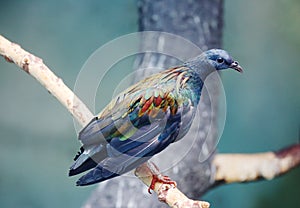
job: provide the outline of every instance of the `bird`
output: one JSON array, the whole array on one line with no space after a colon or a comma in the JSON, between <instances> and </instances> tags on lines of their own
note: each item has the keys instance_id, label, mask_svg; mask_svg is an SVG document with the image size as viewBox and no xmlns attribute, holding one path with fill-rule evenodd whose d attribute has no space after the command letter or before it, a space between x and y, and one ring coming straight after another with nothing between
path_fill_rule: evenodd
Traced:
<instances>
[{"instance_id":1,"label":"bird","mask_svg":"<svg viewBox=\"0 0 300 208\"><path fill-rule=\"evenodd\" d=\"M183 138L189 130L194 119L197 106L199 102L205 78L214 71L219 71L230 68L242 73L244 71L237 61L234 61L227 51L220 49L210 49L176 67L172 67L150 76L142 80L131 86L112 99L110 103L79 132L78 138L81 142L82 146L74 159L75 161L69 170L69 176L77 175L89 170L89 172L79 178L76 183L77 186L85 186L101 182L123 174L137 167L150 159L151 157L165 149L169 145ZM164 177L161 181L171 183L168 177Z\"/></svg>"}]
</instances>

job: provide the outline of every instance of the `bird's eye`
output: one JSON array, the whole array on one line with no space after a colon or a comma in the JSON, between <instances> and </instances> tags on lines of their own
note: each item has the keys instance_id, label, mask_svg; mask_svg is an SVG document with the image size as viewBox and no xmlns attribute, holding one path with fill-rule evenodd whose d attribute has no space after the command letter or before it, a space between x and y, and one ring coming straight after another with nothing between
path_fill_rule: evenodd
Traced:
<instances>
[{"instance_id":1,"label":"bird's eye","mask_svg":"<svg viewBox=\"0 0 300 208\"><path fill-rule=\"evenodd\" d=\"M216 62L217 60L217 64L218 62L220 64L224 62L224 59L222 58L217 58Z\"/></svg>"}]
</instances>

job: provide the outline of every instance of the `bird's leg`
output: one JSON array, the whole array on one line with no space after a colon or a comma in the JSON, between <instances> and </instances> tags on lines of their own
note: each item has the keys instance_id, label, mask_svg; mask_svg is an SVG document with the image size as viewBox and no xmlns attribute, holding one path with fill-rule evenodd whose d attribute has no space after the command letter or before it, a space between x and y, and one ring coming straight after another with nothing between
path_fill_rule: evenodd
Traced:
<instances>
[{"instance_id":1,"label":"bird's leg","mask_svg":"<svg viewBox=\"0 0 300 208\"><path fill-rule=\"evenodd\" d=\"M151 183L148 189L149 194L151 194L151 190L154 190L155 186L156 183L159 182L165 184L169 184L174 186L175 187L177 186L176 182L171 180L170 177L166 176L161 174L157 166L152 162L147 162L147 166L148 166L152 174L152 178Z\"/></svg>"}]
</instances>

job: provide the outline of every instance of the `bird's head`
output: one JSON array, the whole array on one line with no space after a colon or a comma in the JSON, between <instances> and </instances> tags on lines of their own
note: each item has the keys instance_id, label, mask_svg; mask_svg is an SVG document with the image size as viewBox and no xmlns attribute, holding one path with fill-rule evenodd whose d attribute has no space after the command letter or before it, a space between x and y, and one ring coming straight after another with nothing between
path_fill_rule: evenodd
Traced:
<instances>
[{"instance_id":1,"label":"bird's head","mask_svg":"<svg viewBox=\"0 0 300 208\"><path fill-rule=\"evenodd\" d=\"M212 49L207 51L206 51L201 54L198 56L184 63L184 65L197 72L203 80L211 73L216 70L218 71L221 70L231 68L239 72L243 72L243 71L242 67L238 64L238 62L233 60L231 56L225 50L219 49Z\"/></svg>"},{"instance_id":2,"label":"bird's head","mask_svg":"<svg viewBox=\"0 0 300 208\"><path fill-rule=\"evenodd\" d=\"M217 70L221 70L229 68L231 68L237 71L242 73L243 71L242 67L240 66L238 62L233 60L231 56L225 50L217 49L212 49L205 52L204 53L204 54L209 63Z\"/></svg>"}]
</instances>

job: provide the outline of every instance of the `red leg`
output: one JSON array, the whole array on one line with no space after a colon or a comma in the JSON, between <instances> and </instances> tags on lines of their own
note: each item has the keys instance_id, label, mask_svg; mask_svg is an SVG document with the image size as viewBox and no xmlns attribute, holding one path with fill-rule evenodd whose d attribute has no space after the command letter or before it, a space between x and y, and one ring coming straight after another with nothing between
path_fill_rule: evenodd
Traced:
<instances>
[{"instance_id":1,"label":"red leg","mask_svg":"<svg viewBox=\"0 0 300 208\"><path fill-rule=\"evenodd\" d=\"M159 182L165 184L169 184L174 186L175 187L177 186L176 182L171 180L168 176L165 176L160 173L159 172L158 168L153 164L155 163L151 163L149 164L148 162L148 166L151 170L152 174L152 180L150 185L148 189L148 191L151 195L151 190L154 190L155 186L156 183Z\"/></svg>"}]
</instances>

